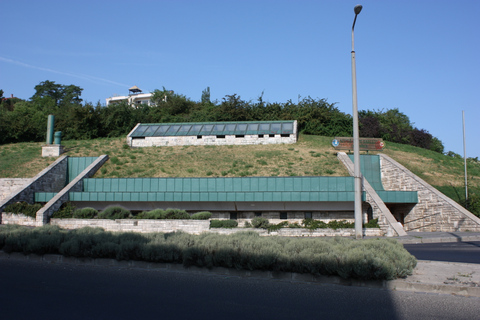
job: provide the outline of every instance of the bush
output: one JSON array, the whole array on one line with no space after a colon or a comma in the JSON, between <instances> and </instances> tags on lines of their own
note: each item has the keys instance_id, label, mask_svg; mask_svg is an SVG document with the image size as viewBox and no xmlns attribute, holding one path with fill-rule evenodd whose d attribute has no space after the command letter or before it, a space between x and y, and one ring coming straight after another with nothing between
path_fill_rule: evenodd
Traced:
<instances>
[{"instance_id":1,"label":"bush","mask_svg":"<svg viewBox=\"0 0 480 320\"><path fill-rule=\"evenodd\" d=\"M135 218L140 219L166 219L166 213L164 210L160 209L154 209L154 210L142 212L135 216Z\"/></svg>"},{"instance_id":2,"label":"bush","mask_svg":"<svg viewBox=\"0 0 480 320\"><path fill-rule=\"evenodd\" d=\"M304 219L303 221L302 219L302 224L304 227L305 228L311 230L315 230L321 228L328 228L328 225L324 222L319 220L309 219Z\"/></svg>"},{"instance_id":3,"label":"bush","mask_svg":"<svg viewBox=\"0 0 480 320\"><path fill-rule=\"evenodd\" d=\"M269 232L273 231L277 231L282 228L284 228L288 226L288 221L284 221L277 224L269 224L267 228L267 229Z\"/></svg>"},{"instance_id":4,"label":"bush","mask_svg":"<svg viewBox=\"0 0 480 320\"><path fill-rule=\"evenodd\" d=\"M119 206L113 206L107 208L99 213L97 217L100 219L114 219L112 220L118 219L122 219L129 218L131 215L130 211Z\"/></svg>"},{"instance_id":5,"label":"bush","mask_svg":"<svg viewBox=\"0 0 480 320\"><path fill-rule=\"evenodd\" d=\"M269 220L263 217L254 217L251 221L251 223L254 228L258 228L267 229L270 224L269 225Z\"/></svg>"},{"instance_id":6,"label":"bush","mask_svg":"<svg viewBox=\"0 0 480 320\"><path fill-rule=\"evenodd\" d=\"M323 229L329 228L334 230L338 229L347 228L354 228L354 223L350 223L344 220L341 221L333 220L327 223L324 222L319 220L309 219L303 219L302 224L305 228L310 230Z\"/></svg>"},{"instance_id":7,"label":"bush","mask_svg":"<svg viewBox=\"0 0 480 320\"><path fill-rule=\"evenodd\" d=\"M168 208L165 211L165 218L168 219L190 219L190 215L184 210Z\"/></svg>"},{"instance_id":8,"label":"bush","mask_svg":"<svg viewBox=\"0 0 480 320\"><path fill-rule=\"evenodd\" d=\"M367 224L366 222L363 227L366 228L380 228L380 227L378 223L378 218L370 220Z\"/></svg>"},{"instance_id":9,"label":"bush","mask_svg":"<svg viewBox=\"0 0 480 320\"><path fill-rule=\"evenodd\" d=\"M62 205L59 210L58 210L52 214L51 218L72 218L76 208L69 202L67 202L63 204Z\"/></svg>"},{"instance_id":10,"label":"bush","mask_svg":"<svg viewBox=\"0 0 480 320\"><path fill-rule=\"evenodd\" d=\"M42 208L42 205L38 203L34 204L29 204L26 202L17 202L6 206L3 210L5 212L16 214L23 214L27 216L35 218L36 216L36 212Z\"/></svg>"},{"instance_id":11,"label":"bush","mask_svg":"<svg viewBox=\"0 0 480 320\"><path fill-rule=\"evenodd\" d=\"M211 218L212 214L212 213L205 211L203 212L199 212L191 215L191 219L198 220L207 220Z\"/></svg>"},{"instance_id":12,"label":"bush","mask_svg":"<svg viewBox=\"0 0 480 320\"><path fill-rule=\"evenodd\" d=\"M367 239L359 241L353 239L337 237L333 238L307 238L261 237L256 232L239 232L227 236L206 233L197 236L180 232L163 234L159 233L146 234L105 232L102 228L85 228L69 231L63 230L55 226L45 226L34 229L7 225L0 227L0 248L8 253L15 252L44 254L49 253L59 253L67 256L97 258L113 258L119 260L136 260L173 263L181 263L185 266L212 267L223 267L250 270L265 270L304 273L319 275L336 275L345 278L389 280L410 275L416 265L416 259L405 250L403 245L392 239ZM218 222L238 224L236 220L212 220L213 224Z\"/></svg>"},{"instance_id":13,"label":"bush","mask_svg":"<svg viewBox=\"0 0 480 320\"><path fill-rule=\"evenodd\" d=\"M211 220L210 223L210 228L234 228L238 226L238 222L235 220Z\"/></svg>"},{"instance_id":14,"label":"bush","mask_svg":"<svg viewBox=\"0 0 480 320\"><path fill-rule=\"evenodd\" d=\"M80 219L91 219L97 216L98 212L96 209L88 207L85 207L87 208L77 209L73 214L73 218Z\"/></svg>"}]
</instances>

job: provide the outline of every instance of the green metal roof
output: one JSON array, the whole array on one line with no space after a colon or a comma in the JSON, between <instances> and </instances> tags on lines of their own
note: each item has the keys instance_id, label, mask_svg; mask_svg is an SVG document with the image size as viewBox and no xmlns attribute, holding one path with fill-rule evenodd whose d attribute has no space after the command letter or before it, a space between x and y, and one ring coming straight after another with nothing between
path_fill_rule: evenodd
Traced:
<instances>
[{"instance_id":1,"label":"green metal roof","mask_svg":"<svg viewBox=\"0 0 480 320\"><path fill-rule=\"evenodd\" d=\"M354 191L353 177L241 177L235 178L96 178L84 179L83 187L85 192L296 192L337 192Z\"/></svg>"},{"instance_id":2,"label":"green metal roof","mask_svg":"<svg viewBox=\"0 0 480 320\"><path fill-rule=\"evenodd\" d=\"M187 136L210 135L228 135L273 134L294 134L294 120L290 121L261 121L239 122L228 122L176 123L141 123L136 126L128 136L134 138L160 136Z\"/></svg>"}]
</instances>

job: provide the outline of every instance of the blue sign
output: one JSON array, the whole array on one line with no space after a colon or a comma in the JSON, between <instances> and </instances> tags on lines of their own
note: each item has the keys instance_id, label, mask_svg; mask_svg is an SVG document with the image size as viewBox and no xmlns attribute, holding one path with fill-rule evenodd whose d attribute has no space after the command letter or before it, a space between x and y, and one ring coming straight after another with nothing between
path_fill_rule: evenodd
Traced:
<instances>
[{"instance_id":1,"label":"blue sign","mask_svg":"<svg viewBox=\"0 0 480 320\"><path fill-rule=\"evenodd\" d=\"M333 147L338 147L339 145L339 141L336 139L335 138L332 142Z\"/></svg>"}]
</instances>

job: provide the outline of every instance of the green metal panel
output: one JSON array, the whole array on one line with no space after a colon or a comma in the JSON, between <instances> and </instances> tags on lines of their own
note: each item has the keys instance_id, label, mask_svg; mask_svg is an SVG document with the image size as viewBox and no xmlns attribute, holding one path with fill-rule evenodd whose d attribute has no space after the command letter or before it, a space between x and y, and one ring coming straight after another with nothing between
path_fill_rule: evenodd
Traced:
<instances>
[{"instance_id":1,"label":"green metal panel","mask_svg":"<svg viewBox=\"0 0 480 320\"><path fill-rule=\"evenodd\" d=\"M97 157L68 157L67 162L67 179L66 184L70 183L72 181L83 171L96 160L97 160Z\"/></svg>"},{"instance_id":2,"label":"green metal panel","mask_svg":"<svg viewBox=\"0 0 480 320\"><path fill-rule=\"evenodd\" d=\"M263 196L263 201L274 201L273 198L273 192L262 192Z\"/></svg>"},{"instance_id":3,"label":"green metal panel","mask_svg":"<svg viewBox=\"0 0 480 320\"><path fill-rule=\"evenodd\" d=\"M280 177L278 178L274 178L276 182L275 191L284 191L285 189L285 182L284 178Z\"/></svg>"}]
</instances>

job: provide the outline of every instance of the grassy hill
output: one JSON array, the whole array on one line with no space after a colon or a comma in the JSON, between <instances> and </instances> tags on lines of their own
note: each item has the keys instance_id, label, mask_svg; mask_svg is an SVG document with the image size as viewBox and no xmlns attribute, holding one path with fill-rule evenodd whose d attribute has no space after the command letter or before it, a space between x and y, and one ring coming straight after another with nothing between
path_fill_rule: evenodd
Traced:
<instances>
[{"instance_id":1,"label":"grassy hill","mask_svg":"<svg viewBox=\"0 0 480 320\"><path fill-rule=\"evenodd\" d=\"M94 177L230 177L253 176L344 176L349 174L336 157L336 153L331 144L332 138L320 136L300 135L297 144L244 146L182 146L141 148L131 149L125 143L125 138L112 138L78 141L72 140L63 142L68 156L97 156L107 153L111 158L97 173ZM387 143L383 152L456 201L464 198L464 168L463 159L453 158L431 151L406 145ZM8 177L12 178L33 177L56 159L52 158L41 158L41 143L19 143L0 146L0 178ZM480 196L480 162L468 162L469 190Z\"/></svg>"}]
</instances>

